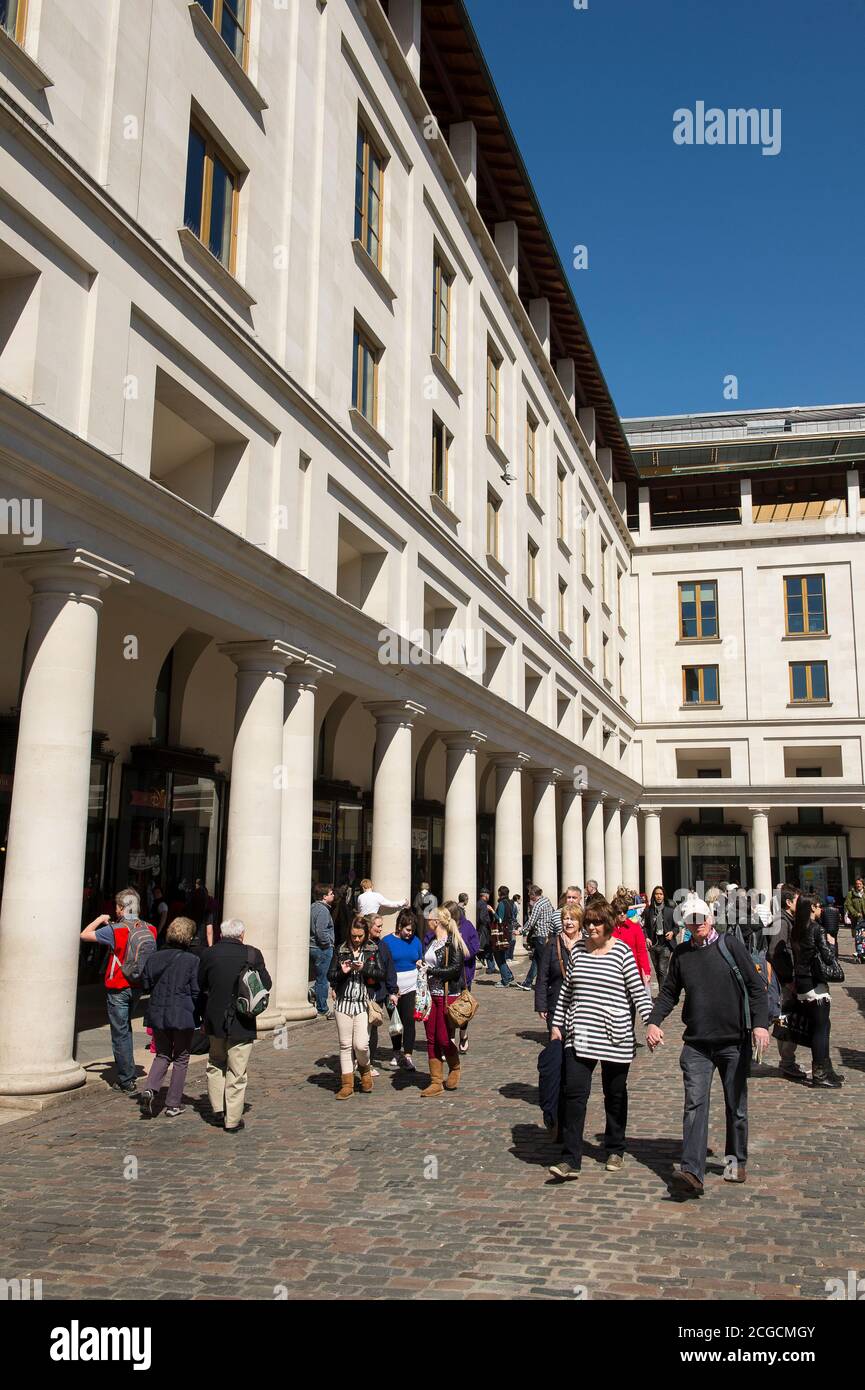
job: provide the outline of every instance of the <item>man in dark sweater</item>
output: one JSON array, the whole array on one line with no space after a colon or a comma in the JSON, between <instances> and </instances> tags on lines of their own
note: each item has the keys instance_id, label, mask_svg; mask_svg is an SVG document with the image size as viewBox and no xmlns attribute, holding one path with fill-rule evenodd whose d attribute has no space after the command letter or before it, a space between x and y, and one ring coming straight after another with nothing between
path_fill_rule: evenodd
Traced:
<instances>
[{"instance_id":1,"label":"man in dark sweater","mask_svg":"<svg viewBox=\"0 0 865 1390\"><path fill-rule=\"evenodd\" d=\"M647 1026L646 1040L652 1051L665 1041L660 1025L685 993L682 1016L685 1027L681 1059L685 1093L682 1166L672 1174L672 1188L679 1196L702 1196L708 1142L710 1089L715 1069L720 1073L724 1092L726 1120L726 1181L745 1183L747 1159L747 1083L753 1045L762 1051L769 1044L767 992L763 980L744 946L728 934L721 943L709 905L694 898L683 905L681 915L692 934L689 942L677 947ZM741 977L741 984L726 956L732 958Z\"/></svg>"}]
</instances>

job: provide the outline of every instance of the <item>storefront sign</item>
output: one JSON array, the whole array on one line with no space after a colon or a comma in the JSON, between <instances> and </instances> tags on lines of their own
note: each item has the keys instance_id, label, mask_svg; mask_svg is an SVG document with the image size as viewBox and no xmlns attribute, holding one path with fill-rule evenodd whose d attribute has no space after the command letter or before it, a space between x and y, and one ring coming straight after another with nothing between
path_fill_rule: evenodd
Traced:
<instances>
[{"instance_id":1,"label":"storefront sign","mask_svg":"<svg viewBox=\"0 0 865 1390\"><path fill-rule=\"evenodd\" d=\"M827 857L836 858L838 854L838 841L836 836L803 836L793 835L787 837L788 853L790 857L801 858L814 858Z\"/></svg>"},{"instance_id":2,"label":"storefront sign","mask_svg":"<svg viewBox=\"0 0 865 1390\"><path fill-rule=\"evenodd\" d=\"M724 856L737 856L738 852L735 837L729 836L688 836L688 850L692 857L709 855Z\"/></svg>"}]
</instances>

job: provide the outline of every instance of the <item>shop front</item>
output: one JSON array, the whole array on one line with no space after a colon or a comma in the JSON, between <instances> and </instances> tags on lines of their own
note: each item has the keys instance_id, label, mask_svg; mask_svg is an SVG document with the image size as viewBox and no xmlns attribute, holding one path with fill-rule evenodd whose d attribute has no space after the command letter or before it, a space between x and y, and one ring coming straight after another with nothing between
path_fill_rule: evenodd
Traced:
<instances>
[{"instance_id":1,"label":"shop front","mask_svg":"<svg viewBox=\"0 0 865 1390\"><path fill-rule=\"evenodd\" d=\"M748 883L747 862L747 837L738 826L720 826L710 834L686 823L679 830L679 866L681 881L677 887L696 888L703 893L711 887L733 882L742 885Z\"/></svg>"},{"instance_id":2,"label":"shop front","mask_svg":"<svg viewBox=\"0 0 865 1390\"><path fill-rule=\"evenodd\" d=\"M339 886L347 884L357 887L361 879L368 875L371 856L372 815L359 789L349 783L317 780L314 787L313 825L312 881Z\"/></svg>"},{"instance_id":3,"label":"shop front","mask_svg":"<svg viewBox=\"0 0 865 1390\"><path fill-rule=\"evenodd\" d=\"M799 887L801 891L815 894L822 898L829 894L839 901L845 896L849 888L848 860L849 856L849 841L847 832L836 826L824 826L819 834L805 834L795 826L784 826L777 835L777 849L780 880Z\"/></svg>"}]
</instances>

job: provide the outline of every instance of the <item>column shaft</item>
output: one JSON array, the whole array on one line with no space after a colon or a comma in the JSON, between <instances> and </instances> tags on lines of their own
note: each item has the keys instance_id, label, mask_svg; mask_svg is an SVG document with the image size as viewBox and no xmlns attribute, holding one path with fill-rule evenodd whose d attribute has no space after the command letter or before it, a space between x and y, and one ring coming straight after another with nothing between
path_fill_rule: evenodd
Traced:
<instances>
[{"instance_id":1,"label":"column shaft","mask_svg":"<svg viewBox=\"0 0 865 1390\"><path fill-rule=\"evenodd\" d=\"M636 891L641 888L639 873L639 831L635 806L625 805L621 809L622 825L622 866L623 882L626 887Z\"/></svg>"},{"instance_id":2,"label":"column shaft","mask_svg":"<svg viewBox=\"0 0 865 1390\"><path fill-rule=\"evenodd\" d=\"M366 706L376 719L373 797L373 830L371 876L375 889L394 902L409 898L411 893L411 825L413 778L412 730L415 717L424 713L424 708L409 701L370 704ZM392 928L393 916L385 921Z\"/></svg>"},{"instance_id":3,"label":"column shaft","mask_svg":"<svg viewBox=\"0 0 865 1390\"><path fill-rule=\"evenodd\" d=\"M492 901L494 906L498 887L508 886L512 895L517 892L524 896L523 871L522 793L522 769L525 759L515 757L499 761L496 768L496 806L494 868L495 881L492 887Z\"/></svg>"},{"instance_id":4,"label":"column shaft","mask_svg":"<svg viewBox=\"0 0 865 1390\"><path fill-rule=\"evenodd\" d=\"M457 738L446 738L447 755L444 838L443 894L445 900L456 900L461 892L468 893L469 917L472 921L477 899L477 750L484 737L473 732Z\"/></svg>"},{"instance_id":5,"label":"column shaft","mask_svg":"<svg viewBox=\"0 0 865 1390\"><path fill-rule=\"evenodd\" d=\"M557 827L556 812L556 786L555 773L551 770L541 770L533 773L533 798L534 802L533 825L532 869L534 882L555 905L557 901L558 891Z\"/></svg>"},{"instance_id":6,"label":"column shaft","mask_svg":"<svg viewBox=\"0 0 865 1390\"><path fill-rule=\"evenodd\" d=\"M561 887L562 893L570 885L584 887L583 820L582 791L572 786L565 789L563 796L562 837L562 878Z\"/></svg>"},{"instance_id":7,"label":"column shaft","mask_svg":"<svg viewBox=\"0 0 865 1390\"><path fill-rule=\"evenodd\" d=\"M673 892L675 885L662 885L662 877L661 813L659 809L643 808L644 820L644 857L645 891L650 896L656 886L661 885L667 889L668 895Z\"/></svg>"},{"instance_id":8,"label":"column shaft","mask_svg":"<svg viewBox=\"0 0 865 1390\"><path fill-rule=\"evenodd\" d=\"M768 808L750 808L752 815L752 847L753 869L753 886L761 895L765 895L764 902L771 902L772 884Z\"/></svg>"},{"instance_id":9,"label":"column shaft","mask_svg":"<svg viewBox=\"0 0 865 1390\"><path fill-rule=\"evenodd\" d=\"M586 881L593 880L597 881L599 893L606 894L604 826L604 797L587 795L584 797L585 807L585 871Z\"/></svg>"},{"instance_id":10,"label":"column shaft","mask_svg":"<svg viewBox=\"0 0 865 1390\"><path fill-rule=\"evenodd\" d=\"M613 800L605 809L604 850L607 896L614 894L618 887L622 885L622 874L623 870L620 807L617 800Z\"/></svg>"}]
</instances>

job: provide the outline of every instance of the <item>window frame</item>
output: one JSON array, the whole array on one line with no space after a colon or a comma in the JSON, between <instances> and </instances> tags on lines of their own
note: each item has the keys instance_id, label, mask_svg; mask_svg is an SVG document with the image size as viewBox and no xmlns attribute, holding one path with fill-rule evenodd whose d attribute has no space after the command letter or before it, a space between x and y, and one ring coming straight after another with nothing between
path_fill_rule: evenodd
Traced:
<instances>
[{"instance_id":1,"label":"window frame","mask_svg":"<svg viewBox=\"0 0 865 1390\"><path fill-rule=\"evenodd\" d=\"M581 503L581 538L580 545L581 567L581 575L589 579L589 569L590 553L588 529L588 524L591 513L585 503Z\"/></svg>"},{"instance_id":2,"label":"window frame","mask_svg":"<svg viewBox=\"0 0 865 1390\"><path fill-rule=\"evenodd\" d=\"M537 438L539 427L539 423L530 408L527 407L526 418L526 495L534 500L537 500Z\"/></svg>"},{"instance_id":3,"label":"window frame","mask_svg":"<svg viewBox=\"0 0 865 1390\"><path fill-rule=\"evenodd\" d=\"M361 172L361 206L358 208L356 191L354 206L354 236L378 270L382 271L384 234L385 180L387 157L363 117L359 113L355 145L355 187L357 183L357 171ZM377 226L375 230L376 242L376 255L369 248L370 221L369 217L370 157L371 151L375 156L379 171L378 204ZM357 162L357 146L362 136L362 165ZM357 224L358 214L360 218L360 235Z\"/></svg>"},{"instance_id":4,"label":"window frame","mask_svg":"<svg viewBox=\"0 0 865 1390\"><path fill-rule=\"evenodd\" d=\"M3 30L18 46L23 48L27 25L27 13L29 0L18 0L15 16L14 27L12 31L4 25Z\"/></svg>"},{"instance_id":5,"label":"window frame","mask_svg":"<svg viewBox=\"0 0 865 1390\"><path fill-rule=\"evenodd\" d=\"M374 429L378 429L379 411L379 367L382 355L382 349L365 329L359 320L355 317L353 331L352 403L352 408ZM373 362L372 399L372 418L367 415L356 392L362 397L362 367L363 359L362 354L364 349L368 350Z\"/></svg>"},{"instance_id":6,"label":"window frame","mask_svg":"<svg viewBox=\"0 0 865 1390\"><path fill-rule=\"evenodd\" d=\"M809 704L824 705L830 703L830 693L828 673L828 661L805 661L789 662L789 682L790 704L799 706ZM799 666L803 667L806 674L806 689L808 693L804 698L796 698L794 691L793 669ZM814 667L823 667L825 674L825 695L818 697L814 696L813 689L812 671Z\"/></svg>"},{"instance_id":7,"label":"window frame","mask_svg":"<svg viewBox=\"0 0 865 1390\"><path fill-rule=\"evenodd\" d=\"M789 637L824 636L828 635L828 619L825 574L804 574L784 575L783 580L785 623L785 635ZM809 625L809 613L807 599L807 580L820 579L822 594L823 626L819 629L812 629ZM792 632L790 625L790 618L788 584L793 581L799 582L802 605L803 628L801 632Z\"/></svg>"},{"instance_id":8,"label":"window frame","mask_svg":"<svg viewBox=\"0 0 865 1390\"><path fill-rule=\"evenodd\" d=\"M611 549L611 545L606 536L602 532L600 546L600 568L601 590L601 601L609 608L608 557Z\"/></svg>"},{"instance_id":9,"label":"window frame","mask_svg":"<svg viewBox=\"0 0 865 1390\"><path fill-rule=\"evenodd\" d=\"M718 664L682 666L682 708L690 708L704 706L716 707L720 706L720 673ZM714 670L716 674L716 682L717 698L713 700L706 700L705 695L705 678L704 673L709 670ZM695 701L688 701L687 696L687 675L688 671L696 671L698 675L698 693L700 698Z\"/></svg>"},{"instance_id":10,"label":"window frame","mask_svg":"<svg viewBox=\"0 0 865 1390\"><path fill-rule=\"evenodd\" d=\"M487 555L492 557L496 562L501 563L500 545L501 535L501 514L502 499L488 485L487 494L486 535Z\"/></svg>"},{"instance_id":11,"label":"window frame","mask_svg":"<svg viewBox=\"0 0 865 1390\"><path fill-rule=\"evenodd\" d=\"M531 537L527 537L527 599L532 602L539 603L538 592L538 557L541 549Z\"/></svg>"},{"instance_id":12,"label":"window frame","mask_svg":"<svg viewBox=\"0 0 865 1390\"><path fill-rule=\"evenodd\" d=\"M434 251L433 282L433 312L432 331L433 335L432 352L449 372L451 363L452 293L455 277L437 247ZM441 321L441 311L444 304L447 331L444 336L444 355L440 349L442 344Z\"/></svg>"},{"instance_id":13,"label":"window frame","mask_svg":"<svg viewBox=\"0 0 865 1390\"><path fill-rule=\"evenodd\" d=\"M486 393L486 433L496 444L500 444L501 398L501 371L503 359L494 347L492 340L488 338L487 346ZM494 400L494 414L491 410L491 404Z\"/></svg>"},{"instance_id":14,"label":"window frame","mask_svg":"<svg viewBox=\"0 0 865 1390\"><path fill-rule=\"evenodd\" d=\"M433 413L432 420L432 469L431 486L433 495L438 497L443 503L448 504L450 492L450 451L453 440L453 436L439 416ZM441 470L442 476L442 491L436 487L436 469L437 433L441 430L442 446Z\"/></svg>"},{"instance_id":15,"label":"window frame","mask_svg":"<svg viewBox=\"0 0 865 1390\"><path fill-rule=\"evenodd\" d=\"M189 226L184 213L184 224L210 253L232 276L236 275L239 214L240 172L230 157L201 120L193 113L190 118L189 133L195 132L204 143L204 158L202 172L201 207L200 221L198 229ZM213 203L213 186L214 164L216 159L228 174L232 185L228 260L225 260L214 252L210 243L210 226ZM185 187L185 195L188 190L189 164L189 139L187 145L187 181ZM207 236L203 235L203 228L207 228Z\"/></svg>"},{"instance_id":16,"label":"window frame","mask_svg":"<svg viewBox=\"0 0 865 1390\"><path fill-rule=\"evenodd\" d=\"M221 39L245 72L248 72L248 63L250 39L251 15L253 0L246 0L245 21L242 25L236 20L237 26L243 36L242 55L240 59L224 38L221 27L224 10L228 8L232 15L236 15L235 7L230 0L212 0L213 6L213 16L208 15L201 0L196 0Z\"/></svg>"},{"instance_id":17,"label":"window frame","mask_svg":"<svg viewBox=\"0 0 865 1390\"><path fill-rule=\"evenodd\" d=\"M567 635L567 622L568 582L561 576L559 576L558 583L558 628L560 634Z\"/></svg>"},{"instance_id":18,"label":"window frame","mask_svg":"<svg viewBox=\"0 0 865 1390\"><path fill-rule=\"evenodd\" d=\"M567 542L567 500L566 496L567 482L567 471L562 461L558 460L557 465L556 498L557 540Z\"/></svg>"},{"instance_id":19,"label":"window frame","mask_svg":"<svg viewBox=\"0 0 865 1390\"><path fill-rule=\"evenodd\" d=\"M720 640L720 619L718 601L718 580L679 580L678 586L679 640L690 642ZM685 586L692 586L695 590L696 618L697 628L696 636L686 635L684 631L683 601L682 592ZM704 586L714 589L715 624L716 630L714 634L703 634L702 598L701 591Z\"/></svg>"}]
</instances>

